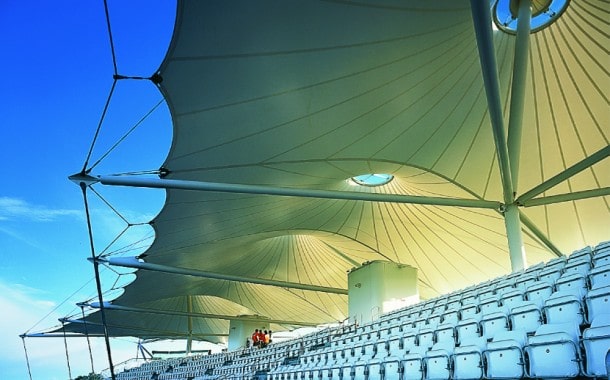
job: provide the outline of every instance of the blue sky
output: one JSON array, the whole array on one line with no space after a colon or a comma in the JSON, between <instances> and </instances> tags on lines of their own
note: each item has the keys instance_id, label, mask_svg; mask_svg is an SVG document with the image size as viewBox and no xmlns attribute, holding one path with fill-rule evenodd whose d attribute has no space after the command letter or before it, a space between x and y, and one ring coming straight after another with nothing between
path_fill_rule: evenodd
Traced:
<instances>
[{"instance_id":1,"label":"blue sky","mask_svg":"<svg viewBox=\"0 0 610 380\"><path fill-rule=\"evenodd\" d=\"M3 79L0 112L1 131L0 150L3 166L0 190L0 334L0 371L3 379L29 379L22 342L18 335L25 332L38 332L57 325L57 318L79 312L74 305L94 295L93 269L87 259L90 255L83 201L79 188L66 178L82 169L112 83L113 65L106 24L103 1L56 0L51 2L11 0L1 0L0 5L0 63ZM128 1L108 0L119 75L150 76L158 68L167 49L175 15L175 2L166 0ZM161 166L171 144L171 124L166 106L162 105L91 173L98 174L157 169ZM119 81L92 157L92 164L162 98L158 90L148 81ZM98 187L98 191L131 223L146 223L160 210L164 197L163 191ZM63 339L27 338L26 344L30 358L33 379L68 379ZM104 249L125 226L124 222L100 200L90 196L96 250ZM88 373L90 369L86 341L82 339L70 339L68 345L72 377ZM131 229L111 250L133 239L147 239L138 247L140 251L152 241L152 230L146 226ZM132 341L113 339L114 362L119 362L135 355L136 348ZM93 340L97 371L107 367L103 340ZM104 288L110 288L117 276L107 269L103 276ZM122 276L120 281L128 281L131 276Z\"/></svg>"}]
</instances>

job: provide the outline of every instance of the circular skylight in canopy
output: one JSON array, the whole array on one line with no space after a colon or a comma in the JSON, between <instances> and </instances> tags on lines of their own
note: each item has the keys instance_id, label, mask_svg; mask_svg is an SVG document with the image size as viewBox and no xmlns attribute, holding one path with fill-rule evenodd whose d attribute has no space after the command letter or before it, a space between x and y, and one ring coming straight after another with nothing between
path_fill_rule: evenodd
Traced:
<instances>
[{"instance_id":1,"label":"circular skylight in canopy","mask_svg":"<svg viewBox=\"0 0 610 380\"><path fill-rule=\"evenodd\" d=\"M531 16L530 27L532 33L545 28L557 20L563 13L567 7L570 0L531 0L531 8L532 12ZM516 34L518 16L519 0L497 0L493 7L493 20L497 27L501 30L508 33Z\"/></svg>"},{"instance_id":2,"label":"circular skylight in canopy","mask_svg":"<svg viewBox=\"0 0 610 380\"><path fill-rule=\"evenodd\" d=\"M380 186L384 185L390 182L394 177L393 175L380 173L376 173L372 174L365 174L353 177L350 180L354 183L363 186L367 186L371 187Z\"/></svg>"}]
</instances>

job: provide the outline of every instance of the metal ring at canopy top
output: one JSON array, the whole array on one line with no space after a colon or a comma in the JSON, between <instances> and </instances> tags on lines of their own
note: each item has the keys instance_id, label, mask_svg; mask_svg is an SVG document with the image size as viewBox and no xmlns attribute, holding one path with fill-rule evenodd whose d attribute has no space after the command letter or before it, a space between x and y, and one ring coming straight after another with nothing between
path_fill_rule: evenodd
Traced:
<instances>
[{"instance_id":1,"label":"metal ring at canopy top","mask_svg":"<svg viewBox=\"0 0 610 380\"><path fill-rule=\"evenodd\" d=\"M539 31L547 27L560 18L569 5L570 0L531 0L532 15L531 18L531 33ZM492 15L494 23L498 29L511 34L515 34L517 26L519 0L498 0L493 4Z\"/></svg>"}]
</instances>

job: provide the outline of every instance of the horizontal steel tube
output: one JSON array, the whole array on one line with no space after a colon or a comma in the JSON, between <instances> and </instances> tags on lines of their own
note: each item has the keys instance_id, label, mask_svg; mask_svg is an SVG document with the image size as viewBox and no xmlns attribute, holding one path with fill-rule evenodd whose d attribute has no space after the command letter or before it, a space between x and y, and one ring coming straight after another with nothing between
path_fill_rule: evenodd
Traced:
<instances>
[{"instance_id":1,"label":"horizontal steel tube","mask_svg":"<svg viewBox=\"0 0 610 380\"><path fill-rule=\"evenodd\" d=\"M359 192L289 188L269 186L210 182L148 178L124 176L99 176L99 182L105 185L173 189L250 194L272 195L317 198L344 200L352 200L432 205L500 209L501 203L496 201L471 199L418 196L395 194L383 194Z\"/></svg>"}]
</instances>

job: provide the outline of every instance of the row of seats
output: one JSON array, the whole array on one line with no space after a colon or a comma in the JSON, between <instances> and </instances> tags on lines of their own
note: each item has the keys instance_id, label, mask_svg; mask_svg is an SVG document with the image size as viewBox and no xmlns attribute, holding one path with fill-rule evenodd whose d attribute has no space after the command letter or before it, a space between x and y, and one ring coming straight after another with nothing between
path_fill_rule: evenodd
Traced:
<instances>
[{"instance_id":1,"label":"row of seats","mask_svg":"<svg viewBox=\"0 0 610 380\"><path fill-rule=\"evenodd\" d=\"M607 376L606 355L610 348L610 241L593 248L588 247L575 252L568 257L560 257L532 267L383 315L377 320L363 325L347 324L326 328L297 340L272 344L263 349L252 348L219 354L151 362L118 375L121 380L160 379L188 379L207 380L218 379L319 380L324 379L345 380L404 379L410 378L431 379L551 377Z\"/></svg>"},{"instance_id":2,"label":"row of seats","mask_svg":"<svg viewBox=\"0 0 610 380\"><path fill-rule=\"evenodd\" d=\"M484 337L470 337L457 345L451 340L438 342L432 345L414 345L395 339L382 343L363 345L337 351L316 353L304 357L298 365L281 365L268 374L268 380L320 380L337 379L348 380L401 379L405 378L430 379L458 379L487 378L492 379L534 377L550 378L557 377L575 377L581 374L593 377L607 375L606 358L610 345L610 314L601 314L585 331L581 340L579 326L574 323L542 324L531 337L524 330L500 331L489 341Z\"/></svg>"}]
</instances>

